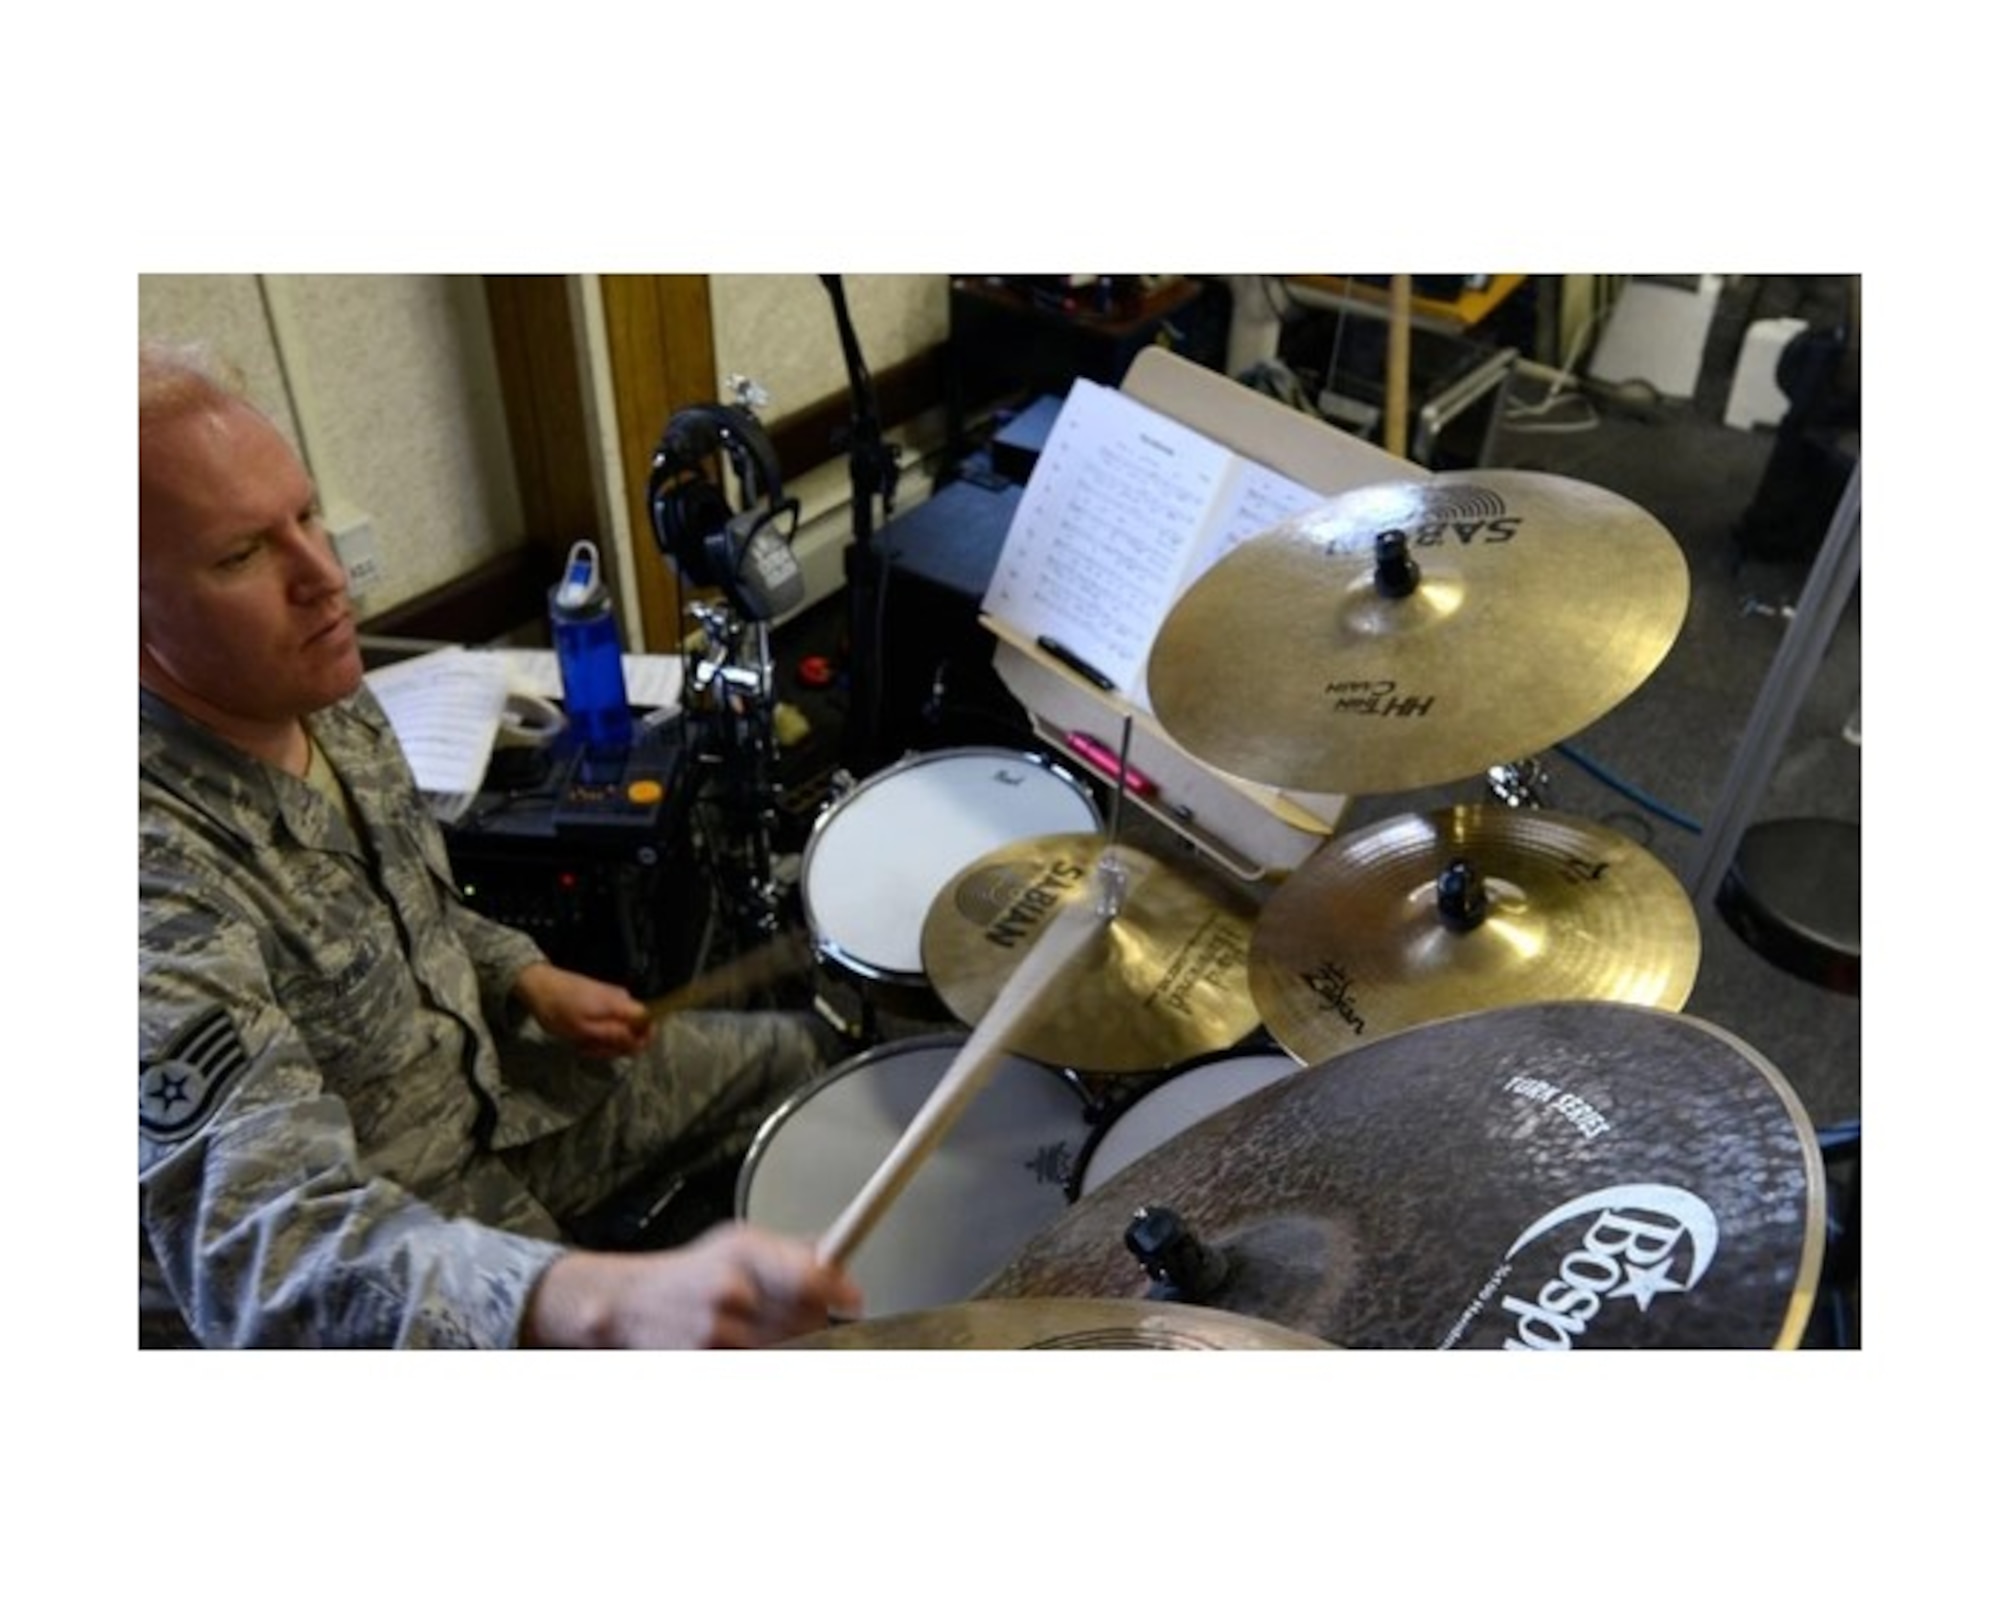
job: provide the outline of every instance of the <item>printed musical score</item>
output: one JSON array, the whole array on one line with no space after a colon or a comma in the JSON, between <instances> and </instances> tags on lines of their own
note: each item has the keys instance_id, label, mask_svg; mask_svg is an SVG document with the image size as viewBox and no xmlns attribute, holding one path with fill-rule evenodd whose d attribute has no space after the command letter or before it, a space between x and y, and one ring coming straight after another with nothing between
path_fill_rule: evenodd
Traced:
<instances>
[{"instance_id":1,"label":"printed musical score","mask_svg":"<svg viewBox=\"0 0 2000 1621\"><path fill-rule=\"evenodd\" d=\"M1034 469L999 558L982 610L1035 638L1048 638L1106 676L1131 701L1145 706L1144 671L1149 649L1173 604L1197 577L1241 542L1322 501L1315 492L1112 389L1081 379L1075 383Z\"/></svg>"}]
</instances>

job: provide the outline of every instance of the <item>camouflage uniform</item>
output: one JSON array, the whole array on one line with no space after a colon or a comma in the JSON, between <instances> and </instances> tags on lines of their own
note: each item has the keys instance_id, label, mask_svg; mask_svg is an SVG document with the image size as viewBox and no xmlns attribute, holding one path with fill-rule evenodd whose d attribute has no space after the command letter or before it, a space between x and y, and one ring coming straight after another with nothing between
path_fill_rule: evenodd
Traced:
<instances>
[{"instance_id":1,"label":"camouflage uniform","mask_svg":"<svg viewBox=\"0 0 2000 1621\"><path fill-rule=\"evenodd\" d=\"M540 1033L507 995L516 976L544 955L531 937L482 917L459 899L440 831L425 810L384 714L366 690L311 718L313 737L342 780L362 839L327 795L238 751L142 689L140 700L140 1173L141 1343L505 1346L516 1343L526 1294L564 1245L563 1225L634 1175L691 1127L722 1151L740 1151L763 1118L809 1078L825 1057L810 1022L781 1015L689 1015L660 1023L648 1051L628 1062L590 1063Z\"/></svg>"}]
</instances>

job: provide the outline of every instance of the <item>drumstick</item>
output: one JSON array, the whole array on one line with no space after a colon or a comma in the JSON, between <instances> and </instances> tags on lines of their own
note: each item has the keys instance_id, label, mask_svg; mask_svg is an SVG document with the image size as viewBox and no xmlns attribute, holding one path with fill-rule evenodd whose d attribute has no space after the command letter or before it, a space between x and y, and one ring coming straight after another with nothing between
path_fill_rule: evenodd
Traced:
<instances>
[{"instance_id":1,"label":"drumstick","mask_svg":"<svg viewBox=\"0 0 2000 1621\"><path fill-rule=\"evenodd\" d=\"M803 932L795 930L768 941L724 965L644 1004L648 1018L657 1018L710 1005L771 984L809 965L813 959Z\"/></svg>"},{"instance_id":2,"label":"drumstick","mask_svg":"<svg viewBox=\"0 0 2000 1621\"><path fill-rule=\"evenodd\" d=\"M1006 1052L1006 1044L1065 966L1076 957L1107 920L1090 904L1071 904L1056 913L930 1095L871 1178L821 1236L816 1249L821 1261L843 1265L867 1236L945 1133L988 1081Z\"/></svg>"}]
</instances>

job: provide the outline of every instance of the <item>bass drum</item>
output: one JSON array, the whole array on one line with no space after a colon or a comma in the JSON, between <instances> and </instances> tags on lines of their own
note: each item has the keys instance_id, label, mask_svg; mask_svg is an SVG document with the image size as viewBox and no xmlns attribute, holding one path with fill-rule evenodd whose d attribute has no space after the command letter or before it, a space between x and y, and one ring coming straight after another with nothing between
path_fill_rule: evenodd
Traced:
<instances>
[{"instance_id":1,"label":"bass drum","mask_svg":"<svg viewBox=\"0 0 2000 1621\"><path fill-rule=\"evenodd\" d=\"M1208 1054L1177 1067L1138 1094L1095 1131L1085 1149L1073 1187L1073 1197L1084 1197L1136 1160L1211 1114L1302 1069L1300 1062L1276 1048Z\"/></svg>"},{"instance_id":2,"label":"bass drum","mask_svg":"<svg viewBox=\"0 0 2000 1621\"><path fill-rule=\"evenodd\" d=\"M1084 1095L1065 1074L1021 1058L1006 1056L855 1250L848 1269L863 1290L867 1317L960 1303L1069 1206L1068 1190L1089 1132ZM966 1044L966 1037L941 1034L892 1042L842 1063L785 1103L763 1126L746 1157L738 1182L736 1209L741 1219L792 1236L815 1240L839 1217L883 1163Z\"/></svg>"}]
</instances>

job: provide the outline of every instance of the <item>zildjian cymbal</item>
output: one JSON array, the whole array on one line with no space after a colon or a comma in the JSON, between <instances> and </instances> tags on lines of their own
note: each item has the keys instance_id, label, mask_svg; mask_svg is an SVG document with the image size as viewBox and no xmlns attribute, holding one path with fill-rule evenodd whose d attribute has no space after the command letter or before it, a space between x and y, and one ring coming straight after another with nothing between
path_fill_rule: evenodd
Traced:
<instances>
[{"instance_id":1,"label":"zildjian cymbal","mask_svg":"<svg viewBox=\"0 0 2000 1621\"><path fill-rule=\"evenodd\" d=\"M1229 1312L1170 1301L1055 1299L1045 1300L976 1301L845 1324L790 1341L782 1348L805 1350L1327 1350L1337 1348L1317 1337Z\"/></svg>"},{"instance_id":2,"label":"zildjian cymbal","mask_svg":"<svg viewBox=\"0 0 2000 1621\"><path fill-rule=\"evenodd\" d=\"M1197 579L1168 614L1150 652L1146 676L1152 710L1187 752L1225 773L1283 789L1353 795L1394 792L1459 780L1569 738L1631 694L1664 659L1684 623L1690 589L1687 564L1674 538L1644 509L1603 489L1555 475L1498 470L1441 473L1422 481L1357 488L1238 546Z\"/></svg>"},{"instance_id":3,"label":"zildjian cymbal","mask_svg":"<svg viewBox=\"0 0 2000 1621\"><path fill-rule=\"evenodd\" d=\"M1144 851L1120 845L1117 855L1126 872L1125 892L1116 914L1069 966L1040 1009L1029 1014L1009 1049L1040 1062L1092 1072L1121 1073L1158 1069L1232 1046L1260 1022L1249 988L1247 967L1255 908L1212 873L1168 863ZM937 895L924 923L920 949L926 975L951 1013L977 1027L1049 921L1063 908L1096 904L1096 870L1107 841L1099 834L1055 834L1012 842L962 869Z\"/></svg>"},{"instance_id":4,"label":"zildjian cymbal","mask_svg":"<svg viewBox=\"0 0 2000 1621\"><path fill-rule=\"evenodd\" d=\"M1612 830L1556 813L1481 804L1402 816L1331 839L1286 878L1265 906L1253 936L1250 965L1252 996L1271 1035L1299 1060L1312 1064L1391 1032L1451 1015L1540 1001L1618 1001L1678 1011L1692 990L1701 950L1699 919L1681 884L1655 856Z\"/></svg>"}]
</instances>

